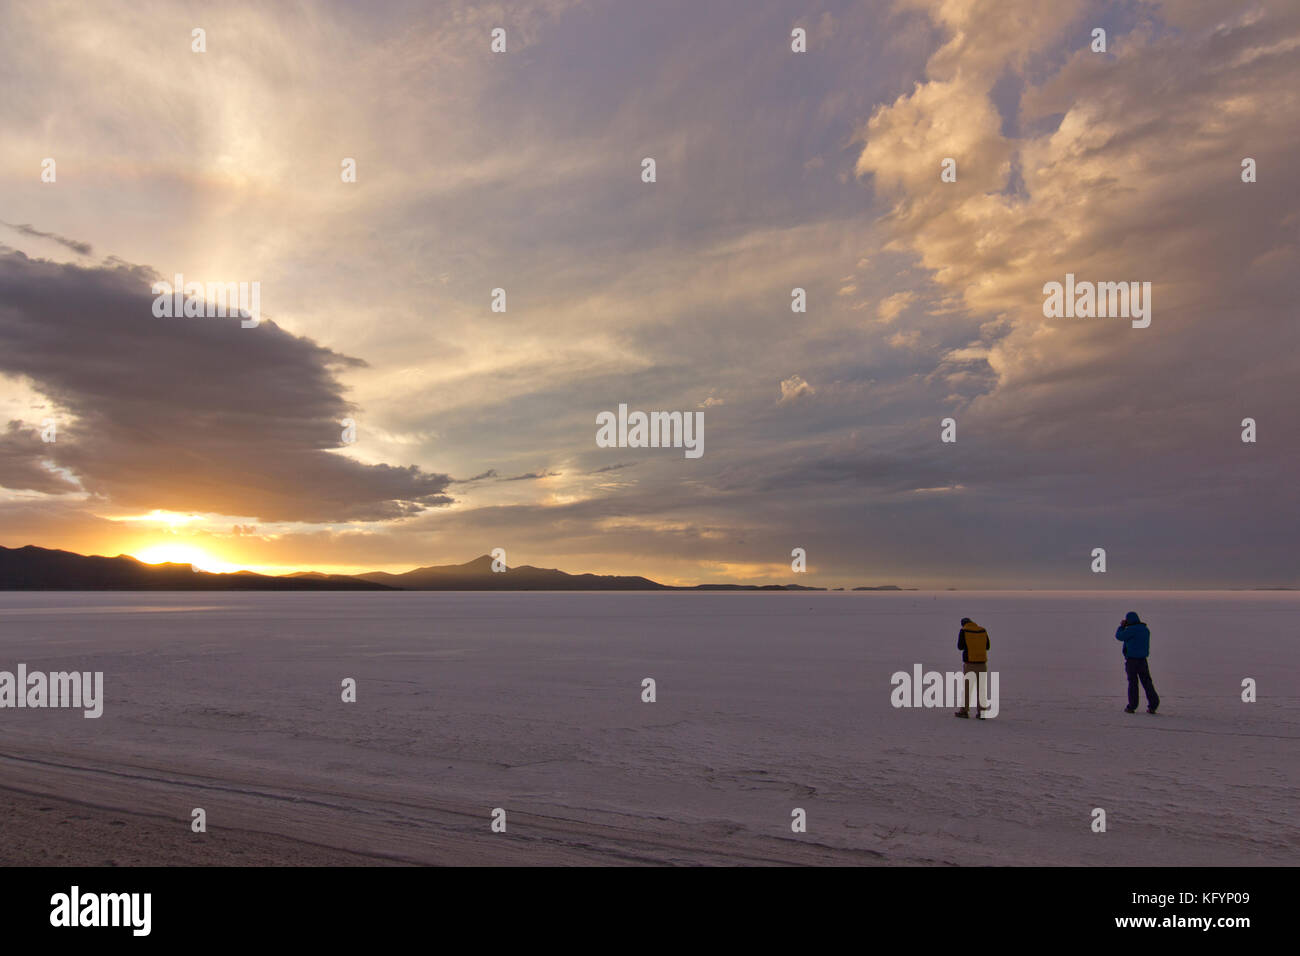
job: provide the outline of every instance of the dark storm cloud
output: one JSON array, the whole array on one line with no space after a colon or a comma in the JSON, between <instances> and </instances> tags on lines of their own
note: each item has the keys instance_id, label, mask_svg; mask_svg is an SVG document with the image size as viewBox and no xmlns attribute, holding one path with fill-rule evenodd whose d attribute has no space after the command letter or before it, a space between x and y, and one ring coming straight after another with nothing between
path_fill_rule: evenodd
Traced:
<instances>
[{"instance_id":1,"label":"dark storm cloud","mask_svg":"<svg viewBox=\"0 0 1300 956\"><path fill-rule=\"evenodd\" d=\"M25 379L61 411L51 416L63 422L56 443L46 444L12 426L0 445L5 482L66 490L66 484L39 479L38 463L45 458L75 474L89 493L125 507L250 515L266 521L374 520L408 516L451 501L444 493L451 479L412 467L364 464L341 454L341 421L353 412L335 372L365 364L288 333L269 320L247 330L234 318L157 318L152 315L151 271L119 262L89 269L6 253L0 254L0 372Z\"/></svg>"},{"instance_id":2,"label":"dark storm cloud","mask_svg":"<svg viewBox=\"0 0 1300 956\"><path fill-rule=\"evenodd\" d=\"M42 453L42 449L50 449L50 445L42 442L39 429L24 427L21 421L14 420L9 422L4 432L0 434L0 487L16 490L34 491L49 494L60 494L79 490L74 482L44 466L43 462L48 456Z\"/></svg>"}]
</instances>

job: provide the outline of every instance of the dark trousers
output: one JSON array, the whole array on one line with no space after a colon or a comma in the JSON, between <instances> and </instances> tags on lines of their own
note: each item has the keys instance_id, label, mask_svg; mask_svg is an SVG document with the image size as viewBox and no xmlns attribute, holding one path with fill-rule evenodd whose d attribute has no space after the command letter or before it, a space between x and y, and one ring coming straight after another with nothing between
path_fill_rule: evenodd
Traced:
<instances>
[{"instance_id":1,"label":"dark trousers","mask_svg":"<svg viewBox=\"0 0 1300 956\"><path fill-rule=\"evenodd\" d=\"M963 662L963 696L961 712L968 714L972 696L975 702L977 715L981 714L981 703L979 699L978 687L979 675L987 672L987 661L983 662ZM975 681L975 687L971 688L971 680L965 675L974 675Z\"/></svg>"},{"instance_id":2,"label":"dark trousers","mask_svg":"<svg viewBox=\"0 0 1300 956\"><path fill-rule=\"evenodd\" d=\"M1138 686L1140 681L1146 696L1149 709L1156 709L1159 704L1159 697L1154 687L1146 658L1130 658L1125 660L1125 668L1128 680L1128 707L1136 710L1139 700Z\"/></svg>"}]
</instances>

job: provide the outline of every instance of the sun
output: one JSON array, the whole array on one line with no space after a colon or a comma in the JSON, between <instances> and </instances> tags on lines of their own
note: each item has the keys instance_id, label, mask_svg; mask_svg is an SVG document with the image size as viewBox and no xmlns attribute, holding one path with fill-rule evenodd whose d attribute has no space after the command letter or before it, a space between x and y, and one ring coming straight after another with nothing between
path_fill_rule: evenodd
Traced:
<instances>
[{"instance_id":1,"label":"sun","mask_svg":"<svg viewBox=\"0 0 1300 956\"><path fill-rule=\"evenodd\" d=\"M177 563L191 565L196 570L221 573L238 570L238 566L221 560L193 545L174 543L168 543L151 546L134 552L133 556L147 564Z\"/></svg>"}]
</instances>

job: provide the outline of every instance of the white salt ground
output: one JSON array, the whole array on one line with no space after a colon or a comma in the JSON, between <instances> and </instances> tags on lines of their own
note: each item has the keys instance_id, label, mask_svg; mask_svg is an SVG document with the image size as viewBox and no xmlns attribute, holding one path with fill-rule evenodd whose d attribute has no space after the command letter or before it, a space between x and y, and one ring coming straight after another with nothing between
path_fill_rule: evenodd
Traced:
<instances>
[{"instance_id":1,"label":"white salt ground","mask_svg":"<svg viewBox=\"0 0 1300 956\"><path fill-rule=\"evenodd\" d=\"M392 863L1016 864L1161 865L1295 864L1300 844L1294 809L1300 771L1300 658L1295 649L1300 592L514 593L0 593L0 669L104 671L105 708L98 721L67 711L0 709L0 861L7 863ZM897 670L961 668L955 633L964 615L990 630L990 668L1000 672L1000 714L992 721L955 721L949 709L894 709L889 676ZM1163 703L1157 716L1123 714L1125 680L1115 626L1126 610L1137 610L1152 628L1151 670ZM207 811L207 834L189 831L194 807ZM1241 680L1257 680L1259 701L1242 703ZM807 811L808 832L791 833L792 809ZM344 677L357 680L357 703L339 699ZM506 809L507 833L489 830L495 807ZM657 682L657 703L640 701L645 677ZM1107 833L1091 832L1092 810L1107 813Z\"/></svg>"}]
</instances>

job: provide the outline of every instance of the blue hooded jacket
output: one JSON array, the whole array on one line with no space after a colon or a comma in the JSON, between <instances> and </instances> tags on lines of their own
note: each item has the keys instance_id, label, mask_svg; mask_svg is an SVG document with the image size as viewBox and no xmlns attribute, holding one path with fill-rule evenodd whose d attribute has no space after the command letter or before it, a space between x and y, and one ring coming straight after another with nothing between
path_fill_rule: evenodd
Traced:
<instances>
[{"instance_id":1,"label":"blue hooded jacket","mask_svg":"<svg viewBox=\"0 0 1300 956\"><path fill-rule=\"evenodd\" d=\"M1126 659L1148 658L1149 654L1150 633L1146 624L1141 622L1136 612L1128 612L1124 623L1117 629L1115 638L1123 642L1123 654Z\"/></svg>"}]
</instances>

